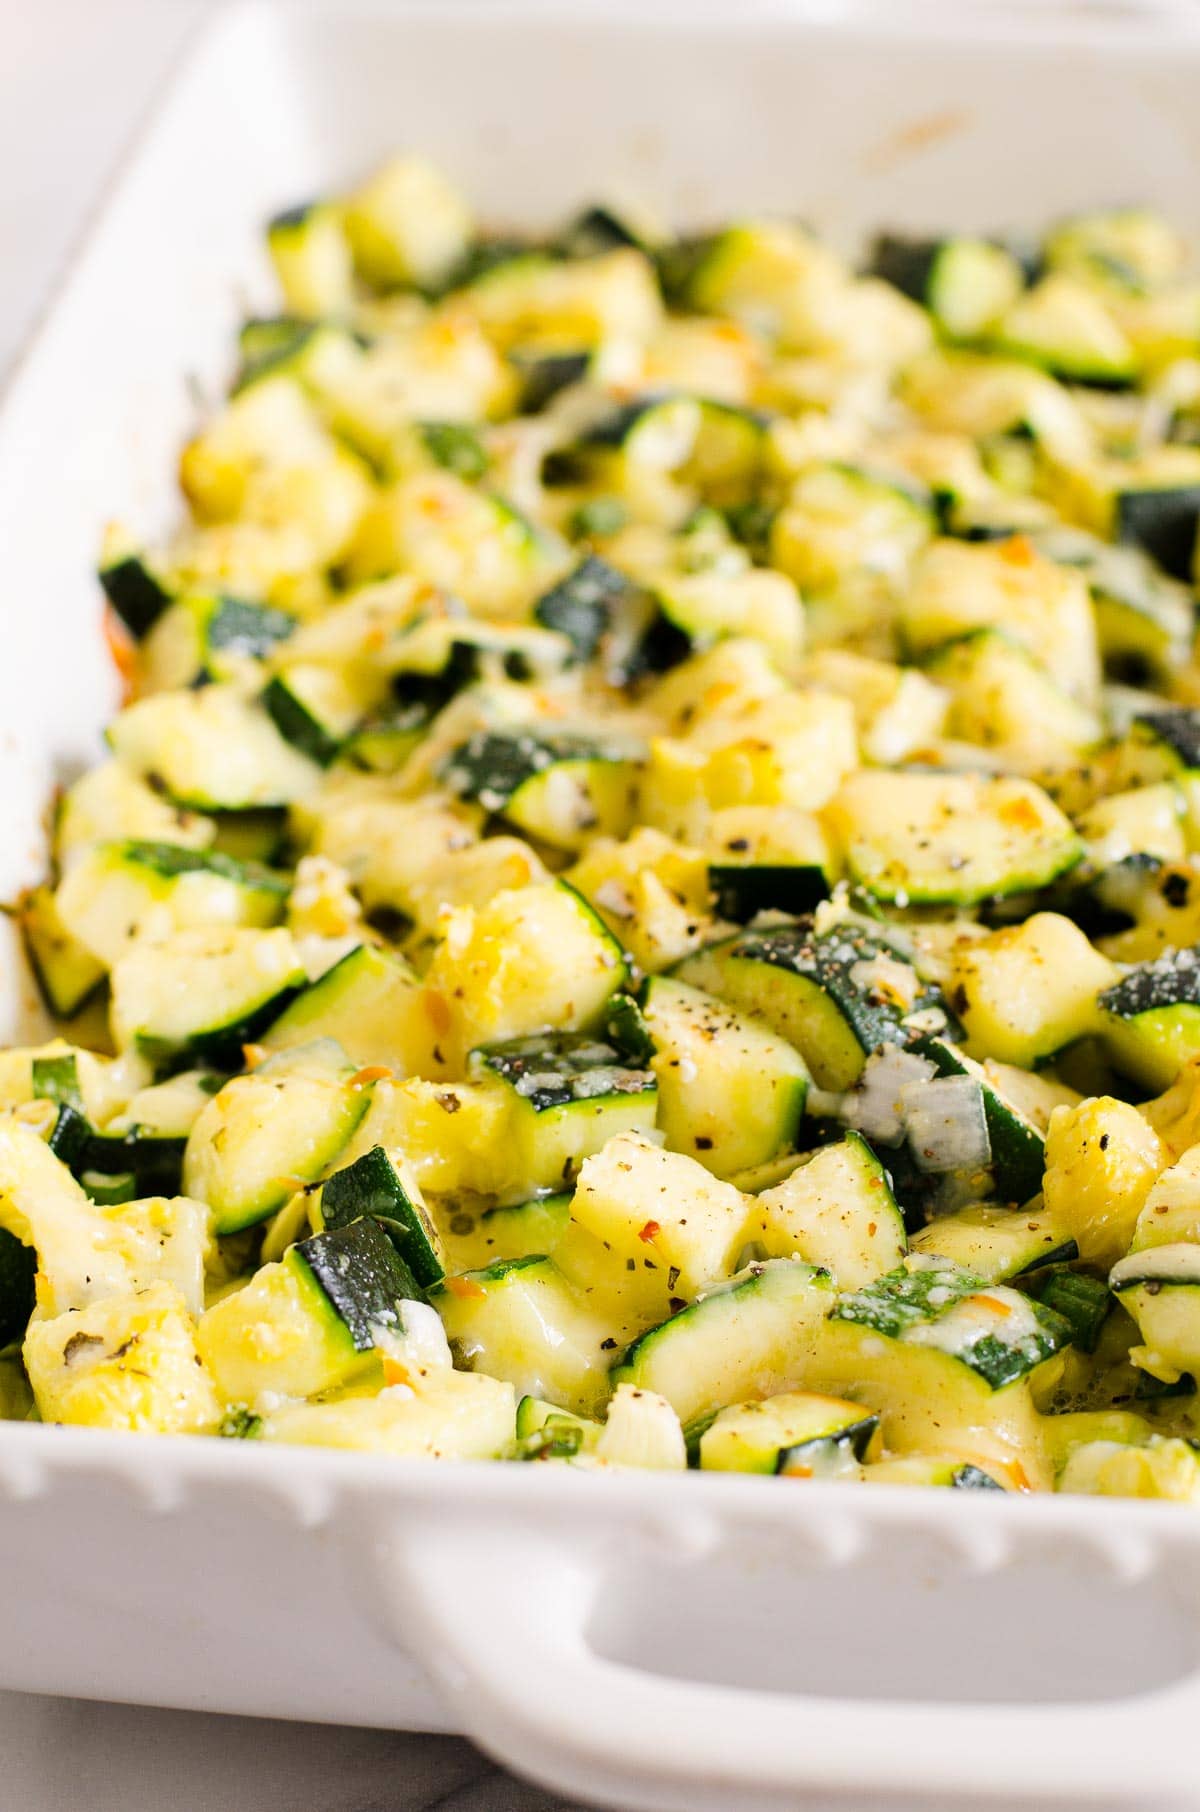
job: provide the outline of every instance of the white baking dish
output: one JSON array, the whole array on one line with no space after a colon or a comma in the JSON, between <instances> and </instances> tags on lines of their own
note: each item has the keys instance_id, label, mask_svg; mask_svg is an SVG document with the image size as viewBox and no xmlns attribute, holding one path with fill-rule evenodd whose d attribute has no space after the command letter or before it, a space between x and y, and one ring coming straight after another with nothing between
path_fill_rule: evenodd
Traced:
<instances>
[{"instance_id":1,"label":"white baking dish","mask_svg":"<svg viewBox=\"0 0 1200 1812\"><path fill-rule=\"evenodd\" d=\"M0 1426L0 1685L230 1711L468 1732L505 1760L571 1794L629 1807L1060 1805L1171 1807L1195 1802L1192 1734L1200 1711L1200 1519L1169 1507L1068 1501L961 1501L958 1494L470 1466L438 1468L324 1453ZM208 31L129 168L6 403L0 428L0 844L5 892L38 872L40 815L52 782L88 756L113 701L91 568L103 518L116 511L148 530L170 509L172 456L195 411L194 386L216 387L239 314L270 299L256 231L271 208L341 181L400 141L424 148L463 182L487 215L543 221L598 190L631 190L685 220L753 207L797 211L844 238L882 221L907 227L1028 225L1073 206L1144 197L1194 228L1200 191L1200 36L1183 21L1047 19L1027 11L983 28L853 18L839 25L754 6L673 14L498 3L477 8L255 9L223 17ZM4 1003L3 1029L16 1035L30 1000L20 985Z\"/></svg>"}]
</instances>

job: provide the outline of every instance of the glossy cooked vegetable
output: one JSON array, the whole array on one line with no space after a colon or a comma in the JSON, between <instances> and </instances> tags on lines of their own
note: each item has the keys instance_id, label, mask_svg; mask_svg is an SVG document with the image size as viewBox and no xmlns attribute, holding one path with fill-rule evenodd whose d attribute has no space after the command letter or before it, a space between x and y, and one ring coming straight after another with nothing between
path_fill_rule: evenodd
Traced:
<instances>
[{"instance_id":1,"label":"glossy cooked vegetable","mask_svg":"<svg viewBox=\"0 0 1200 1812\"><path fill-rule=\"evenodd\" d=\"M796 225L749 219L679 242L604 207L527 243L488 238L439 171L400 156L351 194L288 210L267 229L284 312L244 323L237 382L181 455L186 523L161 547L111 529L99 573L130 689L101 762L58 801L50 876L20 903L27 946L61 1036L0 1057L0 1310L8 1411L62 1423L340 1446L385 1454L742 1471L784 1478L1200 1497L1200 665L1192 645L1200 464L1200 285L1171 226L1146 212L1099 213L1055 226L1034 259L985 238L881 239L861 275Z\"/></svg>"}]
</instances>

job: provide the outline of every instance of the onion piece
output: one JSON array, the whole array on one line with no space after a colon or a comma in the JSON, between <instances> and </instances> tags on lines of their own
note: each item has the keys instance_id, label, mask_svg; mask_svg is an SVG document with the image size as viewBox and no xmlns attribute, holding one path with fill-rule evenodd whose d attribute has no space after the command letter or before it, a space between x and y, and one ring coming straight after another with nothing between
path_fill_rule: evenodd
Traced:
<instances>
[{"instance_id":1,"label":"onion piece","mask_svg":"<svg viewBox=\"0 0 1200 1812\"><path fill-rule=\"evenodd\" d=\"M976 1171L986 1168L991 1158L991 1146L980 1082L966 1075L908 1084L902 1091L900 1104L914 1161L921 1170L930 1173Z\"/></svg>"},{"instance_id":2,"label":"onion piece","mask_svg":"<svg viewBox=\"0 0 1200 1812\"><path fill-rule=\"evenodd\" d=\"M935 1066L927 1060L898 1046L884 1046L869 1055L857 1086L843 1097L840 1117L847 1124L885 1145L899 1146L905 1136L908 1114L905 1098L927 1088L936 1074Z\"/></svg>"}]
</instances>

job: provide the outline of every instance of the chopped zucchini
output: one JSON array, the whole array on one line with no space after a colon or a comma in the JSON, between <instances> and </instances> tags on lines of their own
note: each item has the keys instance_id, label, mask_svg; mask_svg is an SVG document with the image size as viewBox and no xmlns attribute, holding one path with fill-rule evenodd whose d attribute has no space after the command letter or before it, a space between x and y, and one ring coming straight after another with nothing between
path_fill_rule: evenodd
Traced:
<instances>
[{"instance_id":1,"label":"chopped zucchini","mask_svg":"<svg viewBox=\"0 0 1200 1812\"><path fill-rule=\"evenodd\" d=\"M455 793L503 817L518 830L555 848L578 851L593 834L621 836L631 827L633 813L634 751L582 737L525 730L518 732L482 732L451 752L441 768L441 779Z\"/></svg>"},{"instance_id":2,"label":"chopped zucchini","mask_svg":"<svg viewBox=\"0 0 1200 1812\"><path fill-rule=\"evenodd\" d=\"M367 1215L379 1222L395 1245L417 1285L424 1290L440 1281L445 1273L441 1238L415 1179L406 1171L402 1159L376 1145L348 1166L331 1174L310 1199L309 1212L318 1231L337 1230Z\"/></svg>"},{"instance_id":3,"label":"chopped zucchini","mask_svg":"<svg viewBox=\"0 0 1200 1812\"><path fill-rule=\"evenodd\" d=\"M827 813L832 832L843 848L848 871L875 897L900 904L969 903L1005 895L1035 891L1069 871L1082 859L1083 847L1068 819L1038 786L1013 777L863 770L845 781Z\"/></svg>"},{"instance_id":4,"label":"chopped zucchini","mask_svg":"<svg viewBox=\"0 0 1200 1812\"><path fill-rule=\"evenodd\" d=\"M534 1256L447 1278L430 1293L452 1343L467 1366L513 1383L521 1394L542 1398L580 1414L590 1414L605 1396L604 1341L609 1338L607 1326L583 1301L549 1258Z\"/></svg>"},{"instance_id":5,"label":"chopped zucchini","mask_svg":"<svg viewBox=\"0 0 1200 1812\"><path fill-rule=\"evenodd\" d=\"M869 1053L886 1044L905 1044L925 1032L945 1030L950 1023L944 1000L891 944L853 923L818 932L809 919L746 934L712 946L679 965L679 978L714 994L758 1018L799 1050L815 1082L824 1090L847 1090L858 1080Z\"/></svg>"},{"instance_id":6,"label":"chopped zucchini","mask_svg":"<svg viewBox=\"0 0 1200 1812\"><path fill-rule=\"evenodd\" d=\"M764 1024L737 1013L716 998L673 978L654 976L647 980L642 1004L654 1050L650 1064L658 1083L658 1124L670 1149L697 1159L716 1176L729 1177L775 1159L796 1146L808 1087L808 1074L800 1054Z\"/></svg>"},{"instance_id":7,"label":"chopped zucchini","mask_svg":"<svg viewBox=\"0 0 1200 1812\"><path fill-rule=\"evenodd\" d=\"M753 1264L728 1282L716 1286L665 1323L646 1332L628 1348L612 1374L614 1384L628 1383L657 1392L669 1401L685 1427L753 1395L765 1397L784 1391L806 1375L835 1299L829 1274L800 1261L787 1258Z\"/></svg>"},{"instance_id":8,"label":"chopped zucchini","mask_svg":"<svg viewBox=\"0 0 1200 1812\"><path fill-rule=\"evenodd\" d=\"M268 1441L385 1454L391 1457L440 1460L508 1458L514 1441L514 1394L512 1386L491 1378L439 1369L417 1380L418 1389L397 1385L372 1396L350 1396L344 1399L274 1408L262 1418L261 1438Z\"/></svg>"},{"instance_id":9,"label":"chopped zucchini","mask_svg":"<svg viewBox=\"0 0 1200 1812\"><path fill-rule=\"evenodd\" d=\"M1069 1229L1048 1212L978 1206L940 1217L912 1237L912 1250L954 1262L986 1283L1006 1282L1049 1264L1060 1264L1077 1256L1077 1245ZM1040 1298L1051 1308L1059 1308L1053 1296Z\"/></svg>"},{"instance_id":10,"label":"chopped zucchini","mask_svg":"<svg viewBox=\"0 0 1200 1812\"><path fill-rule=\"evenodd\" d=\"M1105 1045L1115 1067L1151 1092L1165 1090L1188 1061L1200 1053L1200 946L1170 951L1131 970L1097 996L1103 1019Z\"/></svg>"},{"instance_id":11,"label":"chopped zucchini","mask_svg":"<svg viewBox=\"0 0 1200 1812\"><path fill-rule=\"evenodd\" d=\"M713 1176L698 1163L682 1154L666 1151L635 1133L620 1133L583 1164L572 1207L573 1219L603 1242L621 1263L656 1272L665 1308L668 1296L685 1302L707 1284L726 1276L743 1240L746 1200L734 1186Z\"/></svg>"},{"instance_id":12,"label":"chopped zucchini","mask_svg":"<svg viewBox=\"0 0 1200 1812\"><path fill-rule=\"evenodd\" d=\"M833 1479L858 1477L861 1463L867 1459L878 1429L878 1416L865 1414L858 1404L795 1391L723 1408L699 1439L699 1458L701 1469L773 1474L788 1477Z\"/></svg>"},{"instance_id":13,"label":"chopped zucchini","mask_svg":"<svg viewBox=\"0 0 1200 1812\"><path fill-rule=\"evenodd\" d=\"M574 1181L584 1161L620 1132L648 1132L654 1128L657 1103L656 1077L651 1070L626 1063L615 1045L588 1034L560 1033L527 1037L479 1048L471 1056L471 1075L504 1091L508 1112L505 1135L517 1170L528 1188L560 1187Z\"/></svg>"},{"instance_id":14,"label":"chopped zucchini","mask_svg":"<svg viewBox=\"0 0 1200 1812\"><path fill-rule=\"evenodd\" d=\"M1116 967L1097 952L1081 931L1063 915L1040 911L1016 926L1003 928L980 940L964 940L953 953L951 999L967 1033L967 1048L973 1056L1031 1068L1078 1039L1099 1031L1103 1019L1096 997L1117 978Z\"/></svg>"},{"instance_id":15,"label":"chopped zucchini","mask_svg":"<svg viewBox=\"0 0 1200 1812\"><path fill-rule=\"evenodd\" d=\"M864 1139L852 1132L839 1142L825 1146L805 1161L780 1184L755 1195L744 1233L771 1258L796 1255L830 1272L840 1290L851 1292L896 1269L908 1248L904 1220L890 1188L887 1174Z\"/></svg>"},{"instance_id":16,"label":"chopped zucchini","mask_svg":"<svg viewBox=\"0 0 1200 1812\"><path fill-rule=\"evenodd\" d=\"M99 988L106 974L105 965L69 932L60 916L55 890L43 885L31 890L21 898L19 911L21 927L31 965L48 1006L59 1018L70 1018L83 1007Z\"/></svg>"},{"instance_id":17,"label":"chopped zucchini","mask_svg":"<svg viewBox=\"0 0 1200 1812\"><path fill-rule=\"evenodd\" d=\"M321 317L344 312L353 302L353 270L350 250L338 208L325 201L296 205L274 216L267 226L266 241L287 308L300 317Z\"/></svg>"},{"instance_id":18,"label":"chopped zucchini","mask_svg":"<svg viewBox=\"0 0 1200 1812\"><path fill-rule=\"evenodd\" d=\"M332 1038L362 1066L383 1066L401 1075L421 1072L429 1061L434 1032L426 1014L417 978L401 956L368 944L359 944L291 999L280 1014L255 1036L268 1051L283 1051L318 1038Z\"/></svg>"},{"instance_id":19,"label":"chopped zucchini","mask_svg":"<svg viewBox=\"0 0 1200 1812\"><path fill-rule=\"evenodd\" d=\"M225 926L270 927L282 916L290 885L288 877L252 863L239 862L219 852L165 843L126 842L97 844L79 856L54 896L58 917L72 938L109 969L141 935Z\"/></svg>"},{"instance_id":20,"label":"chopped zucchini","mask_svg":"<svg viewBox=\"0 0 1200 1812\"><path fill-rule=\"evenodd\" d=\"M215 1432L221 1410L210 1377L200 1362L193 1325L179 1292L160 1282L136 1294L114 1296L32 1323L25 1338L24 1359L41 1421L139 1432L172 1433Z\"/></svg>"},{"instance_id":21,"label":"chopped zucchini","mask_svg":"<svg viewBox=\"0 0 1200 1812\"><path fill-rule=\"evenodd\" d=\"M227 1235L266 1219L334 1162L367 1111L371 1091L356 1080L356 1073L337 1045L328 1039L274 1055L249 1074L232 1078L201 1112L189 1136L184 1161L185 1189L211 1204L215 1232Z\"/></svg>"},{"instance_id":22,"label":"chopped zucchini","mask_svg":"<svg viewBox=\"0 0 1200 1812\"><path fill-rule=\"evenodd\" d=\"M1006 248L988 240L965 237L942 239L909 239L885 233L876 240L871 256L871 270L929 309L941 330L952 340L975 340L986 334L1018 299L1024 285L1024 273L1016 257Z\"/></svg>"},{"instance_id":23,"label":"chopped zucchini","mask_svg":"<svg viewBox=\"0 0 1200 1812\"><path fill-rule=\"evenodd\" d=\"M273 930L191 928L136 942L113 967L111 1017L114 1038L120 1050L135 1049L154 1059L171 1059L184 1052L225 1068L238 1068L243 1047L274 1021L307 979L291 935L281 927Z\"/></svg>"},{"instance_id":24,"label":"chopped zucchini","mask_svg":"<svg viewBox=\"0 0 1200 1812\"><path fill-rule=\"evenodd\" d=\"M373 1369L379 1349L406 1332L406 1317L415 1301L420 1310L419 1289L391 1242L373 1218L361 1218L345 1226L313 1236L290 1247L281 1262L264 1265L253 1278L208 1309L198 1325L197 1344L201 1357L223 1400L256 1408L284 1397L309 1397L344 1386Z\"/></svg>"},{"instance_id":25,"label":"chopped zucchini","mask_svg":"<svg viewBox=\"0 0 1200 1812\"><path fill-rule=\"evenodd\" d=\"M175 803L203 810L239 811L289 804L315 788L321 769L289 744L265 712L223 685L208 685L199 690L156 694L127 707L110 726L107 737L114 752L138 772L160 784Z\"/></svg>"}]
</instances>

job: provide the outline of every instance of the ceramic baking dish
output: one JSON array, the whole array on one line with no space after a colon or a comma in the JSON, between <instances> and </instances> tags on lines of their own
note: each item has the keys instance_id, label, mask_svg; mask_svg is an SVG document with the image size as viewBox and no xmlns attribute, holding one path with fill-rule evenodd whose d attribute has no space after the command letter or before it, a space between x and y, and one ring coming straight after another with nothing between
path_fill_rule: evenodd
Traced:
<instances>
[{"instance_id":1,"label":"ceramic baking dish","mask_svg":"<svg viewBox=\"0 0 1200 1812\"><path fill-rule=\"evenodd\" d=\"M246 1713L467 1732L504 1760L571 1795L629 1808L1145 1806L1194 1804L1193 1732L1200 1713L1200 1517L1168 1506L826 1486L803 1489L732 1477L601 1476L534 1468L424 1465L300 1450L0 1425L0 1686ZM1025 226L1082 205L1143 198L1194 229L1200 193L1200 32L1182 18L1024 12L953 24L731 4L721 11L496 2L485 6L255 7L219 16L197 46L133 159L8 397L0 421L0 885L6 895L38 872L48 789L89 756L113 700L91 567L107 513L151 531L171 508L172 459L204 393L216 393L237 319L271 295L257 230L272 208L341 182L400 142L424 149L465 185L486 217L541 222L596 192L632 192L688 223L752 208L800 213L844 241L881 222L907 228ZM0 1031L26 1032L32 995L7 960Z\"/></svg>"}]
</instances>

